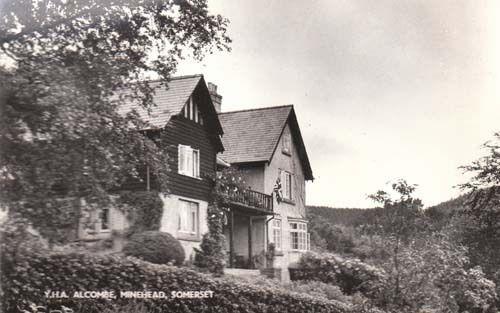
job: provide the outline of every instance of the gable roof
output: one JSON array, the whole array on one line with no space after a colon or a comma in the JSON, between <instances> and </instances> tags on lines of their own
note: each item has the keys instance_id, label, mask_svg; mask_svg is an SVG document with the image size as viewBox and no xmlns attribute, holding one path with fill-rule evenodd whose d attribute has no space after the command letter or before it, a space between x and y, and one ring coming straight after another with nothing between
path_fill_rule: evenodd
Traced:
<instances>
[{"instance_id":1,"label":"gable roof","mask_svg":"<svg viewBox=\"0 0 500 313\"><path fill-rule=\"evenodd\" d=\"M293 107L293 105L280 106L238 111L219 113L219 119L224 130L224 135L222 139L225 150L222 156L224 160L230 163L239 163L270 162L272 158L284 129L288 121L290 126L293 140L298 149L299 155L304 171L306 180L312 180L313 176L312 171L296 117Z\"/></svg>"},{"instance_id":2,"label":"gable roof","mask_svg":"<svg viewBox=\"0 0 500 313\"><path fill-rule=\"evenodd\" d=\"M194 75L173 77L167 84L168 88L161 84L161 81L151 81L150 84L155 91L153 98L153 102L157 105L150 107L150 112L136 102L129 101L120 105L118 109L120 113L125 114L133 110L137 112L143 121L147 122L150 126L150 129L163 129L173 116L180 114L190 96L198 89L209 102L209 104L206 109L208 114L215 117L213 123L219 135L223 133L221 125L217 118L217 114L213 106L208 89L204 80L203 74Z\"/></svg>"}]
</instances>

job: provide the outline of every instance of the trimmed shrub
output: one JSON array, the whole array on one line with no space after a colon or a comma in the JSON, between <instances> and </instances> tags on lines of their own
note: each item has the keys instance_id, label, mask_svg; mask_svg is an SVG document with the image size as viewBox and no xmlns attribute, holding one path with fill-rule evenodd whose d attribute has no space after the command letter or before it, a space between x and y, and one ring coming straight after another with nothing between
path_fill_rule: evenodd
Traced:
<instances>
[{"instance_id":1,"label":"trimmed shrub","mask_svg":"<svg viewBox=\"0 0 500 313\"><path fill-rule=\"evenodd\" d=\"M185 253L183 248L179 241L170 234L169 233L154 231L146 231L132 236L124 247L123 249L123 253L128 256L133 256L152 263L159 264L166 264L171 262L177 265L182 264L185 258Z\"/></svg>"},{"instance_id":2,"label":"trimmed shrub","mask_svg":"<svg viewBox=\"0 0 500 313\"><path fill-rule=\"evenodd\" d=\"M349 307L341 303L285 291L270 287L227 281L221 278L216 278L184 268L149 263L133 258L108 255L102 256L79 254L54 254L50 255L34 255L19 262L14 271L1 273L5 292L3 300L4 312L8 313L29 308L30 304L41 305L54 309L59 309L63 306L70 308L77 312L95 313L100 312L110 312L109 307L119 308L131 303L139 307L145 306L144 312L215 312L219 313L232 312L287 312L291 313L316 312L327 312L340 313L349 312ZM71 297L75 291L112 291L119 296L121 291L164 291L168 297L163 299L127 299L118 297L112 300L98 299L81 299ZM179 298L171 296L173 291L213 291L213 297L203 298ZM44 292L51 290L65 291L69 298L50 299L45 297Z\"/></svg>"},{"instance_id":3,"label":"trimmed shrub","mask_svg":"<svg viewBox=\"0 0 500 313\"><path fill-rule=\"evenodd\" d=\"M362 262L357 259L342 259L332 254L324 253L318 253L310 252L303 255L300 260L298 268L294 269L290 269L291 280L307 280L320 281L326 283L337 285L341 288L343 292L350 295L357 292L361 292L364 294L368 294L377 289L376 286L380 285L387 279L384 271L378 268Z\"/></svg>"},{"instance_id":4,"label":"trimmed shrub","mask_svg":"<svg viewBox=\"0 0 500 313\"><path fill-rule=\"evenodd\" d=\"M300 293L304 293L308 294L312 296L323 298L331 300L336 300L348 304L352 303L351 297L343 294L341 290L338 286L317 281L293 281L285 287L289 289L289 290Z\"/></svg>"}]
</instances>

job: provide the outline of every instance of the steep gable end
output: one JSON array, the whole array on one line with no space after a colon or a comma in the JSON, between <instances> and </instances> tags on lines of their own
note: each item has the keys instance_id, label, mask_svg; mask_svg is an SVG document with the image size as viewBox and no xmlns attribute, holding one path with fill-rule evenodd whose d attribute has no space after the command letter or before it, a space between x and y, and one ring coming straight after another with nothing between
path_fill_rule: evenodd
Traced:
<instances>
[{"instance_id":1,"label":"steep gable end","mask_svg":"<svg viewBox=\"0 0 500 313\"><path fill-rule=\"evenodd\" d=\"M150 112L136 102L129 101L120 105L119 110L120 113L125 114L133 110L137 112L144 121L148 122L151 128L161 129L166 125L172 116L179 114L195 89L202 79L203 75L193 75L191 76L174 77L168 84L168 88L160 84L160 81L154 81L150 83L155 92L152 99L156 106L150 107Z\"/></svg>"},{"instance_id":2,"label":"steep gable end","mask_svg":"<svg viewBox=\"0 0 500 313\"><path fill-rule=\"evenodd\" d=\"M292 107L290 106L284 106L280 107L276 107L248 110L219 113L219 116L224 132L222 140L225 150L222 158L230 163L247 163L263 161L269 161L275 148Z\"/></svg>"},{"instance_id":3,"label":"steep gable end","mask_svg":"<svg viewBox=\"0 0 500 313\"><path fill-rule=\"evenodd\" d=\"M287 123L289 123L291 128L293 140L297 147L299 154L305 173L305 178L309 180L313 179L312 172L307 154L294 111L292 105L272 107L257 109L220 113L219 116L224 132L222 139L225 150L221 157L227 162L236 164L241 163L270 162L277 148L280 139Z\"/></svg>"}]
</instances>

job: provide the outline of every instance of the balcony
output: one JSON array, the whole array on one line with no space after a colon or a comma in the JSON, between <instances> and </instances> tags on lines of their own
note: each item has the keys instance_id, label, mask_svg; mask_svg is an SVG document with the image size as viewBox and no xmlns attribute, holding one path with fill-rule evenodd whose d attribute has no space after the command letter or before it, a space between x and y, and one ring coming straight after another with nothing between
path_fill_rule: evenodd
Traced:
<instances>
[{"instance_id":1,"label":"balcony","mask_svg":"<svg viewBox=\"0 0 500 313\"><path fill-rule=\"evenodd\" d=\"M263 193L248 189L241 191L240 190L234 191L228 191L229 204L237 206L246 209L255 210L261 213L266 214L273 214L273 199L272 195L268 195Z\"/></svg>"}]
</instances>

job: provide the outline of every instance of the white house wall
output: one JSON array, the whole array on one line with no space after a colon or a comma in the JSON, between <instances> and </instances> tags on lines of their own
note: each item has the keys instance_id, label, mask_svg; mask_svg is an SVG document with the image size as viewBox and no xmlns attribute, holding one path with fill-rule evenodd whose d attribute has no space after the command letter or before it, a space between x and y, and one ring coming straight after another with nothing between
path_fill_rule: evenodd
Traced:
<instances>
[{"instance_id":1,"label":"white house wall","mask_svg":"<svg viewBox=\"0 0 500 313\"><path fill-rule=\"evenodd\" d=\"M271 193L281 170L287 171L293 174L293 186L292 203L285 200L278 204L275 197L273 197L274 212L279 214L275 217L282 220L282 255L278 256L275 261L275 266L285 269L299 260L302 253L298 251L292 251L290 248L290 235L289 222L292 221L306 222L305 197L305 179L302 165L297 148L294 142L292 132L291 155L287 155L282 152L283 138L281 137L270 163L266 166L265 173L265 189L266 193ZM272 223L269 223L268 228L271 242L272 240ZM288 271L283 270L282 279L287 280ZM291 132L289 125L287 123L285 131Z\"/></svg>"},{"instance_id":2,"label":"white house wall","mask_svg":"<svg viewBox=\"0 0 500 313\"><path fill-rule=\"evenodd\" d=\"M169 233L179 240L185 251L187 260L194 258L194 247L199 248L203 234L208 232L207 214L208 202L176 195L168 195L166 196L161 196L164 204L163 207L163 213L160 226L160 231ZM198 203L198 234L195 239L193 238L188 239L178 232L178 220L180 212L180 205L179 200L189 201Z\"/></svg>"}]
</instances>

